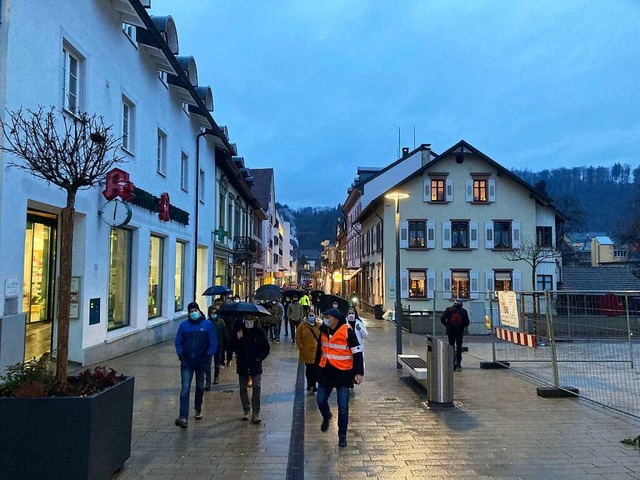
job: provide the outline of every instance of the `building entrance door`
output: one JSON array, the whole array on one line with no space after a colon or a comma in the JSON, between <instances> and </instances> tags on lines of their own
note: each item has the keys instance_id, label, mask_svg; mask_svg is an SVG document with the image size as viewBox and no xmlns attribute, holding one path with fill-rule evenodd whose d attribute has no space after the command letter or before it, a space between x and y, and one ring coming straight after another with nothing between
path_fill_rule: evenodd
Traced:
<instances>
[{"instance_id":1,"label":"building entrance door","mask_svg":"<svg viewBox=\"0 0 640 480\"><path fill-rule=\"evenodd\" d=\"M51 352L56 270L56 236L57 215L32 210L28 210L27 214L24 262L23 310L26 316L25 360L40 356L44 353Z\"/></svg>"}]
</instances>

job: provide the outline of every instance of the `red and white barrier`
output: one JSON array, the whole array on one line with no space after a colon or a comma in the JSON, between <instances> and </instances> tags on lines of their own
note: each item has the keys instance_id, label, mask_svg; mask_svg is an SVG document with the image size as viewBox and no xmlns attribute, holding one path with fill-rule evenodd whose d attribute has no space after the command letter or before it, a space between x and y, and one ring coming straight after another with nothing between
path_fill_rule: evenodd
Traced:
<instances>
[{"instance_id":1,"label":"red and white barrier","mask_svg":"<svg viewBox=\"0 0 640 480\"><path fill-rule=\"evenodd\" d=\"M496 337L500 339L521 345L533 348L536 348L536 339L535 335L516 332L497 327L496 326L495 331Z\"/></svg>"}]
</instances>

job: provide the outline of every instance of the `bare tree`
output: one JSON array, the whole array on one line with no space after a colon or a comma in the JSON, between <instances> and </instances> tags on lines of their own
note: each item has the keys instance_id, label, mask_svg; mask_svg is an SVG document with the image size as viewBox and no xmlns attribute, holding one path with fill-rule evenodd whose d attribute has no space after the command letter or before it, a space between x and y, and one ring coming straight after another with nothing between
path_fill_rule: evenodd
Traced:
<instances>
[{"instance_id":1,"label":"bare tree","mask_svg":"<svg viewBox=\"0 0 640 480\"><path fill-rule=\"evenodd\" d=\"M107 173L123 159L117 155L116 148L119 144L119 138L115 138L111 133L112 126L105 126L103 117L84 113L73 115L50 108L39 107L36 111L26 110L7 111L7 120L0 119L0 127L5 143L0 142L0 149L16 157L18 161L9 160L8 165L28 172L34 176L65 190L67 194L66 205L61 212L60 265L57 305L58 326L56 375L61 390L66 387L67 379L70 297L75 204L76 195L79 190L89 188L104 180Z\"/></svg>"}]
</instances>

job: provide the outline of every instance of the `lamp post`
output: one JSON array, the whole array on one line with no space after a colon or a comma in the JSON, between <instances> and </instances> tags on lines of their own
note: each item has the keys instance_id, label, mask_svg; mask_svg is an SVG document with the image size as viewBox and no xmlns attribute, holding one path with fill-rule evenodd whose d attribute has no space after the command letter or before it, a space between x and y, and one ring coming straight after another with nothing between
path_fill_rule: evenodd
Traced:
<instances>
[{"instance_id":1,"label":"lamp post","mask_svg":"<svg viewBox=\"0 0 640 480\"><path fill-rule=\"evenodd\" d=\"M396 238L395 261L395 310L396 332L396 351L397 353L396 360L402 352L402 316L401 293L400 262L400 230L399 226L400 222L399 209L399 201L410 197L409 193L392 192L385 195L385 198L395 200L395 232ZM401 364L397 360L397 368L400 369L402 368Z\"/></svg>"}]
</instances>

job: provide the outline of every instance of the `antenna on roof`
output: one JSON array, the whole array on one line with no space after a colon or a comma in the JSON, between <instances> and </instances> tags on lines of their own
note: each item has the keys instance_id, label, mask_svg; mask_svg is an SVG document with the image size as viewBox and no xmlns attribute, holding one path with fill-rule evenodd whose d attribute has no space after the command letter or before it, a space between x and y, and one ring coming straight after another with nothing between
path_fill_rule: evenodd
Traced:
<instances>
[{"instance_id":1,"label":"antenna on roof","mask_svg":"<svg viewBox=\"0 0 640 480\"><path fill-rule=\"evenodd\" d=\"M414 124L413 135L413 147L415 151L416 145L416 128Z\"/></svg>"},{"instance_id":2,"label":"antenna on roof","mask_svg":"<svg viewBox=\"0 0 640 480\"><path fill-rule=\"evenodd\" d=\"M400 126L398 129L398 143L397 158L400 158L401 146L401 139Z\"/></svg>"}]
</instances>

